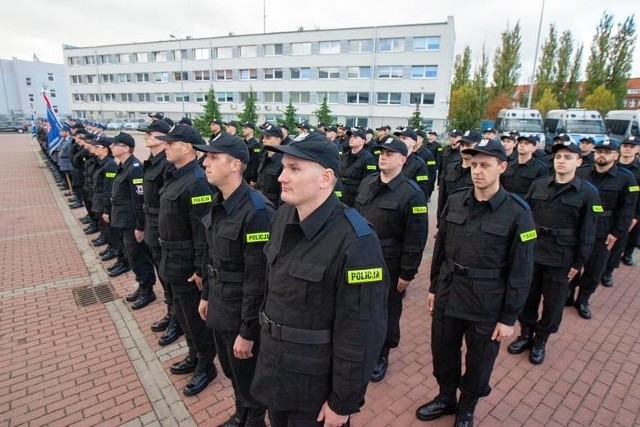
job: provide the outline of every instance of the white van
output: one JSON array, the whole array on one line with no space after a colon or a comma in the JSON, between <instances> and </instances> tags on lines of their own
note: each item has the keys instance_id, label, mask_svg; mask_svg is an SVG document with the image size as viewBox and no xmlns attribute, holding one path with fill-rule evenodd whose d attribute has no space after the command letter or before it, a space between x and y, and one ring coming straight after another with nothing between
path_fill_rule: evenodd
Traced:
<instances>
[{"instance_id":1,"label":"white van","mask_svg":"<svg viewBox=\"0 0 640 427\"><path fill-rule=\"evenodd\" d=\"M616 138L621 140L625 139L631 135L640 135L640 110L613 110L608 112L605 118L605 126L610 137Z\"/></svg>"},{"instance_id":2,"label":"white van","mask_svg":"<svg viewBox=\"0 0 640 427\"><path fill-rule=\"evenodd\" d=\"M580 139L588 137L593 138L596 143L603 141L606 137L605 132L605 125L600 113L594 110L578 109L559 109L555 110L550 110L545 117L544 125L547 138L549 141L557 134L564 133L569 134L573 142L579 143Z\"/></svg>"},{"instance_id":3,"label":"white van","mask_svg":"<svg viewBox=\"0 0 640 427\"><path fill-rule=\"evenodd\" d=\"M512 131L517 131L523 136L528 136L535 135L539 137L541 144L539 148L543 148L545 144L545 137L542 117L539 111L534 109L518 108L504 109L500 110L495 122L495 128L500 133Z\"/></svg>"}]
</instances>

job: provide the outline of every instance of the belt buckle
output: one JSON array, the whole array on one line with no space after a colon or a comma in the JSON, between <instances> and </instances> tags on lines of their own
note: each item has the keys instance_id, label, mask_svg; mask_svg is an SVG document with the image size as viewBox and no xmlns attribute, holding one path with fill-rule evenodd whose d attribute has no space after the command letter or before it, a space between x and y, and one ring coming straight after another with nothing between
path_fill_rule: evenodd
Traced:
<instances>
[{"instance_id":1,"label":"belt buckle","mask_svg":"<svg viewBox=\"0 0 640 427\"><path fill-rule=\"evenodd\" d=\"M214 278L214 280L218 280L218 270L209 264L207 266L210 277Z\"/></svg>"},{"instance_id":2,"label":"belt buckle","mask_svg":"<svg viewBox=\"0 0 640 427\"><path fill-rule=\"evenodd\" d=\"M454 263L454 269L460 271L464 271L468 270L468 268L464 266L457 263Z\"/></svg>"},{"instance_id":3,"label":"belt buckle","mask_svg":"<svg viewBox=\"0 0 640 427\"><path fill-rule=\"evenodd\" d=\"M263 325L266 326L266 332L272 337L278 340L281 340L282 333L282 329L281 325L278 324L267 317L266 314L262 313L263 321L264 321Z\"/></svg>"},{"instance_id":4,"label":"belt buckle","mask_svg":"<svg viewBox=\"0 0 640 427\"><path fill-rule=\"evenodd\" d=\"M163 239L159 238L158 237L158 241L161 247L164 247L165 241Z\"/></svg>"}]
</instances>

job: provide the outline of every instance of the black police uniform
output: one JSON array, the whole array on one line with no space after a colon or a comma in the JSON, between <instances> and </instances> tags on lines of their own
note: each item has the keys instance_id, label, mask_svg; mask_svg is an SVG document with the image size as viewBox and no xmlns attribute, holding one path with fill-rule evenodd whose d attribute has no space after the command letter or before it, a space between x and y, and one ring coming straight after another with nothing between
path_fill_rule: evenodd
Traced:
<instances>
[{"instance_id":1,"label":"black police uniform","mask_svg":"<svg viewBox=\"0 0 640 427\"><path fill-rule=\"evenodd\" d=\"M129 264L139 284L140 293L146 295L152 293L156 278L149 250L145 243L136 241L134 230L144 231L145 224L143 207L144 203L143 192L143 168L141 162L132 154L125 162L119 165L113 183L111 198L111 207L110 224L119 235L122 242L122 247Z\"/></svg>"},{"instance_id":2,"label":"black police uniform","mask_svg":"<svg viewBox=\"0 0 640 427\"><path fill-rule=\"evenodd\" d=\"M536 364L542 363L544 356L544 347L549 335L558 331L562 318L562 313L568 289L568 274L571 268L580 271L589 257L595 239L596 219L601 207L597 189L591 184L576 177L570 183L558 184L553 176L534 182L526 198L531 207L536 225L538 238L536 243L534 273L529 294L519 320L521 327L520 342L515 346L509 346L509 352L517 354L534 344L530 360ZM538 312L542 296L543 305L541 317Z\"/></svg>"},{"instance_id":3,"label":"black police uniform","mask_svg":"<svg viewBox=\"0 0 640 427\"><path fill-rule=\"evenodd\" d=\"M594 152L590 152L589 154L585 155L582 156L582 167L587 167L593 165L595 161L594 160Z\"/></svg>"},{"instance_id":4,"label":"black police uniform","mask_svg":"<svg viewBox=\"0 0 640 427\"><path fill-rule=\"evenodd\" d=\"M92 185L92 189L91 193L92 199L91 207L93 215L97 218L99 226L111 249L115 253L120 255L118 262L123 263L128 266L128 262L124 256L124 252L121 250L122 244L120 236L112 227L110 223L105 222L102 216L104 214L111 215L111 197L113 184L118 166L113 158L109 155L101 160L96 157L95 166L92 171L92 175L91 180L87 179Z\"/></svg>"},{"instance_id":5,"label":"black police uniform","mask_svg":"<svg viewBox=\"0 0 640 427\"><path fill-rule=\"evenodd\" d=\"M324 425L315 421L322 406L326 401L332 410L341 415L357 413L363 402L368 382L377 360L386 333L387 313L386 303L389 279L378 238L373 230L355 209L346 208L332 193L326 201L301 222L296 208L285 203L277 211L272 222L269 241L265 248L267 263L267 280L264 310L261 314L262 334L256 372L251 391L257 399L267 405L272 426L303 425Z\"/></svg>"},{"instance_id":6,"label":"black police uniform","mask_svg":"<svg viewBox=\"0 0 640 427\"><path fill-rule=\"evenodd\" d=\"M441 185L442 178L449 164L461 159L460 146L453 148L452 145L448 145L443 148L441 156L440 162L437 166L437 175L438 185Z\"/></svg>"},{"instance_id":7,"label":"black police uniform","mask_svg":"<svg viewBox=\"0 0 640 427\"><path fill-rule=\"evenodd\" d=\"M98 224L98 219L92 209L93 191L93 183L92 181L94 172L97 166L98 161L97 157L92 154L86 149L83 148L75 153L72 159L72 164L78 169L82 171L83 176L81 192L84 205L92 224Z\"/></svg>"},{"instance_id":8,"label":"black police uniform","mask_svg":"<svg viewBox=\"0 0 640 427\"><path fill-rule=\"evenodd\" d=\"M634 250L640 243L640 223L637 223L629 233L626 245L625 245L622 256L624 257L627 264L632 264L633 260L632 258ZM619 162L619 166L627 169L633 173L637 183L640 184L640 161L637 157L632 163L626 165ZM636 211L635 218L640 221L640 195L636 207Z\"/></svg>"},{"instance_id":9,"label":"black police uniform","mask_svg":"<svg viewBox=\"0 0 640 427\"><path fill-rule=\"evenodd\" d=\"M432 142L428 142L428 139L424 139L423 146L431 151L435 159L436 163L436 168L437 170L437 165L439 165L441 161L441 158L443 150L442 144L436 140L437 141Z\"/></svg>"},{"instance_id":10,"label":"black police uniform","mask_svg":"<svg viewBox=\"0 0 640 427\"><path fill-rule=\"evenodd\" d=\"M571 282L570 299L572 298L576 285L580 288L576 302L579 313L583 318L590 318L591 314L588 305L590 296L594 293L606 267L609 256L609 251L606 245L606 239L609 234L618 237L626 233L635 214L638 194L638 185L632 173L614 164L606 173L598 173L594 165L584 168L579 168L577 173L580 178L590 182L598 189L603 209L597 224L594 246L591 254L584 267L584 271Z\"/></svg>"},{"instance_id":11,"label":"black police uniform","mask_svg":"<svg viewBox=\"0 0 640 427\"><path fill-rule=\"evenodd\" d=\"M428 203L435 188L435 184L437 180L437 175L438 165L432 152L428 149L423 146L412 154L415 155L422 159L425 163L427 168L427 191L425 194Z\"/></svg>"},{"instance_id":12,"label":"black police uniform","mask_svg":"<svg viewBox=\"0 0 640 427\"><path fill-rule=\"evenodd\" d=\"M527 195L532 184L536 180L548 176L548 168L541 162L533 157L524 164L520 164L517 158L509 162L506 170L500 177L501 184L509 192L514 193L523 198Z\"/></svg>"},{"instance_id":13,"label":"black police uniform","mask_svg":"<svg viewBox=\"0 0 640 427\"><path fill-rule=\"evenodd\" d=\"M162 249L162 257L160 265L160 274L169 284L172 291L175 316L185 334L189 352L186 361L195 366L194 378L203 375L213 375L214 369L213 362L215 350L212 332L198 314L198 309L201 293L194 283L188 281L194 273L199 277L203 277L202 270L206 247L205 229L201 221L209 212L212 201L212 193L204 172L194 160L184 166L166 172L164 185L160 193L159 230Z\"/></svg>"},{"instance_id":14,"label":"black police uniform","mask_svg":"<svg viewBox=\"0 0 640 427\"><path fill-rule=\"evenodd\" d=\"M382 182L379 173L366 177L360 185L355 207L366 220L375 228L381 243L383 255L389 272L390 289L388 296L388 324L386 337L380 358L386 369L387 358L391 348L397 348L400 340L400 319L402 312L402 301L405 291L399 293L397 286L399 278L409 281L413 280L419 268L428 233L428 220L426 200L420 187L401 173L387 183Z\"/></svg>"},{"instance_id":15,"label":"black police uniform","mask_svg":"<svg viewBox=\"0 0 640 427\"><path fill-rule=\"evenodd\" d=\"M435 294L433 313L431 346L433 357L434 374L440 387L440 394L450 402L456 403L456 390L460 388L462 395L461 400L474 401L489 394L491 390L489 382L500 343L490 339L497 322L513 326L526 300L533 272L535 227L529 206L523 200L501 188L489 201L476 201L473 189L461 189L451 194L442 213L431 266L431 281L429 292ZM461 375L461 350L463 335L466 343L465 374Z\"/></svg>"},{"instance_id":16,"label":"black police uniform","mask_svg":"<svg viewBox=\"0 0 640 427\"><path fill-rule=\"evenodd\" d=\"M360 184L365 177L377 171L377 167L373 155L366 150L362 149L354 155L350 150L344 152L340 160L340 176L342 187L338 191L342 191L341 201L349 206L354 205L358 190Z\"/></svg>"},{"instance_id":17,"label":"black police uniform","mask_svg":"<svg viewBox=\"0 0 640 427\"><path fill-rule=\"evenodd\" d=\"M283 168L282 163L283 154L269 152L265 150L261 155L260 162L258 169L258 175L256 188L262 192L272 204L276 207L280 206L281 202L281 185L278 180Z\"/></svg>"},{"instance_id":18,"label":"black police uniform","mask_svg":"<svg viewBox=\"0 0 640 427\"><path fill-rule=\"evenodd\" d=\"M423 159L414 153L408 155L407 160L403 166L402 170L402 174L415 182L421 189L426 199L429 199L431 193L430 177L428 173L427 166Z\"/></svg>"},{"instance_id":19,"label":"black police uniform","mask_svg":"<svg viewBox=\"0 0 640 427\"><path fill-rule=\"evenodd\" d=\"M201 299L208 302L206 325L214 330L215 344L222 369L233 385L236 402L236 419L264 419L265 407L254 399L249 390L254 375L260 340L259 310L264 298L264 284L266 265L263 249L269 238L269 226L274 213L274 207L259 191L251 189L243 180L241 185L224 201L220 191L216 194L209 214L203 218L208 243L207 274ZM253 342L252 357L248 359L239 359L234 356L233 346L238 336Z\"/></svg>"},{"instance_id":20,"label":"black police uniform","mask_svg":"<svg viewBox=\"0 0 640 427\"><path fill-rule=\"evenodd\" d=\"M260 154L262 149L256 138L251 138L244 141L249 152L250 160L243 174L244 179L249 183L257 181L258 175L258 169L260 161Z\"/></svg>"},{"instance_id":21,"label":"black police uniform","mask_svg":"<svg viewBox=\"0 0 640 427\"><path fill-rule=\"evenodd\" d=\"M470 167L466 168L462 167L462 159L460 156L460 159L452 162L448 165L441 178L438 196L437 217L437 221L439 225L442 212L449 196L452 192L458 189L471 187L473 184Z\"/></svg>"}]
</instances>

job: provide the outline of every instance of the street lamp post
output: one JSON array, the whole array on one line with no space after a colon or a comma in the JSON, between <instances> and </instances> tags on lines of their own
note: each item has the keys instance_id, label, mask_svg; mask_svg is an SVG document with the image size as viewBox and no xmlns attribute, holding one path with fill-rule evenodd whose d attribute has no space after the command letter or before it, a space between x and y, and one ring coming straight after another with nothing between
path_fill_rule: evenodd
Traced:
<instances>
[{"instance_id":1,"label":"street lamp post","mask_svg":"<svg viewBox=\"0 0 640 427\"><path fill-rule=\"evenodd\" d=\"M170 38L177 40L179 42L180 60L180 73L181 89L182 111L183 117L185 114L184 90L184 85L183 64L182 41L182 39L175 36L176 35L170 34Z\"/></svg>"},{"instance_id":2,"label":"street lamp post","mask_svg":"<svg viewBox=\"0 0 640 427\"><path fill-rule=\"evenodd\" d=\"M541 30L544 12L545 0L542 0L542 4L539 24L537 37L536 48L534 56L533 71L532 77L530 83L528 98L527 103L527 108L531 108L532 103L533 91L533 86L535 82L535 77L537 61L539 46Z\"/></svg>"}]
</instances>

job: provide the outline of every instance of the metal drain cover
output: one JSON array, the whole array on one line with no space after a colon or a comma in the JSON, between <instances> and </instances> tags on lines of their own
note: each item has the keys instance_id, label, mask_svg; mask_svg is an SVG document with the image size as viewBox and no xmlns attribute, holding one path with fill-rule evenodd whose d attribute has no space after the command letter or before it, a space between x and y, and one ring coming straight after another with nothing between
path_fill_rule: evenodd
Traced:
<instances>
[{"instance_id":1,"label":"metal drain cover","mask_svg":"<svg viewBox=\"0 0 640 427\"><path fill-rule=\"evenodd\" d=\"M106 283L93 286L85 286L73 288L72 291L74 299L78 307L85 307L97 304L103 304L114 300L118 298L113 287L110 283Z\"/></svg>"}]
</instances>

